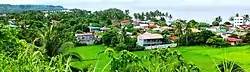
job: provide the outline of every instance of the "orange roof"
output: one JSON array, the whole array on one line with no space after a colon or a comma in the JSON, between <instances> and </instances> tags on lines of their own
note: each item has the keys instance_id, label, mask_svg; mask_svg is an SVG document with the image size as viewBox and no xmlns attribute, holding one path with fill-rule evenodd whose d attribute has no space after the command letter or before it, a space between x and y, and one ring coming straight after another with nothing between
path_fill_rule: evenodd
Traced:
<instances>
[{"instance_id":1,"label":"orange roof","mask_svg":"<svg viewBox=\"0 0 250 72\"><path fill-rule=\"evenodd\" d=\"M125 20L121 21L121 23L130 23L132 21L130 20Z\"/></svg>"},{"instance_id":2,"label":"orange roof","mask_svg":"<svg viewBox=\"0 0 250 72\"><path fill-rule=\"evenodd\" d=\"M179 38L176 36L170 36L169 39L172 40L177 40Z\"/></svg>"},{"instance_id":3,"label":"orange roof","mask_svg":"<svg viewBox=\"0 0 250 72\"><path fill-rule=\"evenodd\" d=\"M154 24L149 24L149 28L155 28L158 27Z\"/></svg>"}]
</instances>

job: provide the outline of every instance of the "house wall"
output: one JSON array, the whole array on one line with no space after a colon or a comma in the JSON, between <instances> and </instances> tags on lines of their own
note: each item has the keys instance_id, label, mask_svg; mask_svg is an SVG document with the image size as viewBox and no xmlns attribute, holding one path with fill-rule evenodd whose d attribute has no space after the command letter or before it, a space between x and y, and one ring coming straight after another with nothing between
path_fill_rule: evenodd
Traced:
<instances>
[{"instance_id":1,"label":"house wall","mask_svg":"<svg viewBox=\"0 0 250 72\"><path fill-rule=\"evenodd\" d=\"M165 48L176 47L177 45L177 43L173 43L171 44L167 44L159 45L149 46L145 46L145 49L150 49L161 48Z\"/></svg>"},{"instance_id":2,"label":"house wall","mask_svg":"<svg viewBox=\"0 0 250 72\"><path fill-rule=\"evenodd\" d=\"M95 40L93 35L79 35L81 36L77 36L77 40L81 43L85 43L89 45L92 44L94 44L94 40Z\"/></svg>"},{"instance_id":3,"label":"house wall","mask_svg":"<svg viewBox=\"0 0 250 72\"><path fill-rule=\"evenodd\" d=\"M243 25L244 23L243 17L235 17L233 22L234 26L235 27L239 25Z\"/></svg>"}]
</instances>

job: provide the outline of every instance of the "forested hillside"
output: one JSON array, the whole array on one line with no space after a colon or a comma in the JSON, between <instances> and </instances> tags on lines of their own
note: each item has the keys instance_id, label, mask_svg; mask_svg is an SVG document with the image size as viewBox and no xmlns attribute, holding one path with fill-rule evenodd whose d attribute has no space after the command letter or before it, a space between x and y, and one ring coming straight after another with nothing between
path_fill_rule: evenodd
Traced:
<instances>
[{"instance_id":1,"label":"forested hillside","mask_svg":"<svg viewBox=\"0 0 250 72\"><path fill-rule=\"evenodd\" d=\"M46 5L18 5L4 4L0 4L0 13L13 12L19 12L27 10L44 10L48 11L55 10L62 10L67 9L61 6Z\"/></svg>"}]
</instances>

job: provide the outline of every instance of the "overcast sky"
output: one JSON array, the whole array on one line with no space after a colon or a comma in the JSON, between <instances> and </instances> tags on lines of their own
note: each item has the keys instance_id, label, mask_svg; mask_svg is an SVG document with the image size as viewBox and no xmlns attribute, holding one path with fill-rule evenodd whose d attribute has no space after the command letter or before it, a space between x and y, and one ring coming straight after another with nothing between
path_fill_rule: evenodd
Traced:
<instances>
[{"instance_id":1,"label":"overcast sky","mask_svg":"<svg viewBox=\"0 0 250 72\"><path fill-rule=\"evenodd\" d=\"M175 19L179 19L178 18L190 20L191 19L195 19L201 21L207 22L211 22L214 18L218 16L222 16L223 20L224 21L228 21L229 17L235 14L236 13L246 14L250 14L250 0L1 0L0 3L5 4L44 4L57 5L61 5L67 8L77 8L91 10L98 10L110 8L128 9L132 12L137 12L155 10L157 9L163 12L168 12L172 14L174 18Z\"/></svg>"}]
</instances>

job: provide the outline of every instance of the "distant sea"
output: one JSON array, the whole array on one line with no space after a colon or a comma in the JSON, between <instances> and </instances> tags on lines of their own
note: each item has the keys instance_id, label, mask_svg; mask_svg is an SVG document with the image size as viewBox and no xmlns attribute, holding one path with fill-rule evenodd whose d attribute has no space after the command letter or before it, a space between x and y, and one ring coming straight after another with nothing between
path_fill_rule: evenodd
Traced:
<instances>
[{"instance_id":1,"label":"distant sea","mask_svg":"<svg viewBox=\"0 0 250 72\"><path fill-rule=\"evenodd\" d=\"M223 22L228 21L230 17L236 15L234 14L239 13L240 15L249 14L250 16L250 6L211 6L213 5L209 6L145 6L147 5L141 6L127 6L116 4L117 5L112 6L114 5L99 6L87 5L81 8L91 10L98 10L110 8L114 8L125 9L129 9L131 13L130 15L133 15L134 12L139 12L154 11L158 9L159 11L164 12L168 12L173 15L173 19L182 19L189 20L194 19L200 22L202 22L211 23L215 18L216 17L221 16L223 20Z\"/></svg>"}]
</instances>

